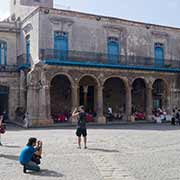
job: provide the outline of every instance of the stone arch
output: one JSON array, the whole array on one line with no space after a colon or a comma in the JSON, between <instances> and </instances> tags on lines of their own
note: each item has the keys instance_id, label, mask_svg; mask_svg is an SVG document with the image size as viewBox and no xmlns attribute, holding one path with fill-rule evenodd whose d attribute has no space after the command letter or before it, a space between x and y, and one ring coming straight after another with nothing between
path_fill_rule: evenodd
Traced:
<instances>
[{"instance_id":1,"label":"stone arch","mask_svg":"<svg viewBox=\"0 0 180 180\"><path fill-rule=\"evenodd\" d=\"M142 113L146 112L146 95L147 97L146 92L147 84L145 79L140 77L135 78L132 82L132 89L131 93L132 99L132 113L139 112L137 113Z\"/></svg>"},{"instance_id":2,"label":"stone arch","mask_svg":"<svg viewBox=\"0 0 180 180\"><path fill-rule=\"evenodd\" d=\"M57 75L62 75L67 77L71 84L71 88L72 87L74 86L74 81L72 77L67 73L63 72L57 72L55 73L48 78L49 86L54 77L59 76Z\"/></svg>"},{"instance_id":3,"label":"stone arch","mask_svg":"<svg viewBox=\"0 0 180 180\"><path fill-rule=\"evenodd\" d=\"M66 75L62 73L59 73L54 76L53 77L50 82L50 97L51 111L51 115L55 122L64 122L68 121L70 117L70 113L72 108L72 85L70 79Z\"/></svg>"},{"instance_id":4,"label":"stone arch","mask_svg":"<svg viewBox=\"0 0 180 180\"><path fill-rule=\"evenodd\" d=\"M100 83L98 79L95 75L91 74L84 74L80 76L78 80L78 83L81 82L79 81L85 77L89 77L93 78L96 82L99 87L100 85Z\"/></svg>"},{"instance_id":5,"label":"stone arch","mask_svg":"<svg viewBox=\"0 0 180 180\"><path fill-rule=\"evenodd\" d=\"M113 76L109 76L103 79L102 83L104 86L104 84L108 79L113 78L118 78L123 81L126 88L126 90L129 86L128 79L125 77L118 76L116 75L111 75Z\"/></svg>"},{"instance_id":6,"label":"stone arch","mask_svg":"<svg viewBox=\"0 0 180 180\"><path fill-rule=\"evenodd\" d=\"M113 120L118 120L122 120L126 110L126 93L128 86L127 81L125 81L125 79L118 76L110 76L110 77L105 79L103 83L103 97L104 105L103 110L105 115L106 114L107 116L107 112L108 108L111 108L112 110L113 115ZM112 119L108 119L111 120L112 120Z\"/></svg>"},{"instance_id":7,"label":"stone arch","mask_svg":"<svg viewBox=\"0 0 180 180\"><path fill-rule=\"evenodd\" d=\"M146 89L147 88L148 80L145 78L141 76L136 76L138 77L133 78L130 85L132 86L135 80L140 79L142 79L144 81L145 85Z\"/></svg>"},{"instance_id":8,"label":"stone arch","mask_svg":"<svg viewBox=\"0 0 180 180\"><path fill-rule=\"evenodd\" d=\"M162 78L157 78L153 80L152 83L152 87L154 83L156 80L162 80L164 82L167 89L166 88L167 94L168 95L170 95L170 87L169 83L166 79Z\"/></svg>"}]
</instances>

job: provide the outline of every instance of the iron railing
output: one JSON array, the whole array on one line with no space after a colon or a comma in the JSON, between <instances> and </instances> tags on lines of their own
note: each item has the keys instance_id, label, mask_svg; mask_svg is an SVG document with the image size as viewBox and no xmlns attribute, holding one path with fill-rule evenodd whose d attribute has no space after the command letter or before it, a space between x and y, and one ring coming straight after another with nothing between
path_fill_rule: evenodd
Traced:
<instances>
[{"instance_id":1,"label":"iron railing","mask_svg":"<svg viewBox=\"0 0 180 180\"><path fill-rule=\"evenodd\" d=\"M148 67L154 67L173 68L180 68L180 60L178 60L164 59L164 61L150 57L134 56L128 56L120 55L120 56L105 54L107 53L87 52L71 50L67 51L63 51L52 49L41 49L40 52L40 59L42 60L46 60L51 61L51 60L59 62L60 61L83 62L86 63L109 64L114 65L137 66Z\"/></svg>"},{"instance_id":2,"label":"iron railing","mask_svg":"<svg viewBox=\"0 0 180 180\"><path fill-rule=\"evenodd\" d=\"M17 65L0 65L0 72L16 72L17 70Z\"/></svg>"}]
</instances>

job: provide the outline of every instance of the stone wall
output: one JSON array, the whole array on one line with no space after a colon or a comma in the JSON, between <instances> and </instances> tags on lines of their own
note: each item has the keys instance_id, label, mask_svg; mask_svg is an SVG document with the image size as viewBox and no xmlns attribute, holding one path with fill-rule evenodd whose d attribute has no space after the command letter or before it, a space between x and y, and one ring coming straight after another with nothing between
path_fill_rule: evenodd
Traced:
<instances>
[{"instance_id":1,"label":"stone wall","mask_svg":"<svg viewBox=\"0 0 180 180\"><path fill-rule=\"evenodd\" d=\"M29 34L30 38L30 52L31 64L36 64L38 62L39 58L39 33L40 35L39 26L39 14L38 12L34 14L35 15L29 18L25 21L23 23L21 28L20 37L20 48L18 54L22 54L26 53L26 38Z\"/></svg>"},{"instance_id":2,"label":"stone wall","mask_svg":"<svg viewBox=\"0 0 180 180\"><path fill-rule=\"evenodd\" d=\"M69 36L69 49L83 51L100 52L107 53L107 38L111 36L116 37L120 40L121 48L121 55L132 55L139 56L154 57L154 43L156 42L163 43L165 48L165 59L178 59L180 52L180 30L175 28L171 28L162 26L145 24L146 23L139 23L112 18L98 16L75 12L67 11L56 10L50 9L47 15L45 10L41 10L40 31L41 32L40 39L40 48L53 48L54 31L63 31L68 32Z\"/></svg>"},{"instance_id":3,"label":"stone wall","mask_svg":"<svg viewBox=\"0 0 180 180\"><path fill-rule=\"evenodd\" d=\"M9 116L9 120L14 121L16 117L15 110L16 112L17 107L19 107L19 82L20 84L19 79L19 73L15 73L11 72L12 73L4 72L0 72L0 85L5 86L9 88L8 102Z\"/></svg>"},{"instance_id":4,"label":"stone wall","mask_svg":"<svg viewBox=\"0 0 180 180\"><path fill-rule=\"evenodd\" d=\"M7 64L10 65L15 65L17 64L17 60L16 56L17 56L16 50L17 48L17 44L16 33L12 32L0 32L0 40L5 41L7 44Z\"/></svg>"}]
</instances>

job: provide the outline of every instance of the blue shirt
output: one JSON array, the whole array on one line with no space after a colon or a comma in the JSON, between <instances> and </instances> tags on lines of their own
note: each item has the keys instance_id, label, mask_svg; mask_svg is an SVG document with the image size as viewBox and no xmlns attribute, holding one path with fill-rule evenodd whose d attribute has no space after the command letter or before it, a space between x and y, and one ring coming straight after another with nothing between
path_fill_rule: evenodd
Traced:
<instances>
[{"instance_id":1,"label":"blue shirt","mask_svg":"<svg viewBox=\"0 0 180 180\"><path fill-rule=\"evenodd\" d=\"M33 155L36 151L36 149L32 146L25 146L21 152L19 158L19 160L21 164L26 164L31 160Z\"/></svg>"}]
</instances>

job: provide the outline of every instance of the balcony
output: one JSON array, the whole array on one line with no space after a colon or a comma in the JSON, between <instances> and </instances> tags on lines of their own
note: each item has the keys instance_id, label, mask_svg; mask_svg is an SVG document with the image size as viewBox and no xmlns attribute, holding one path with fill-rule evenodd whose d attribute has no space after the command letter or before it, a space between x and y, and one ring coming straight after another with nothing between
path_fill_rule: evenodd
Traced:
<instances>
[{"instance_id":1,"label":"balcony","mask_svg":"<svg viewBox=\"0 0 180 180\"><path fill-rule=\"evenodd\" d=\"M163 63L159 60L149 57L133 56L122 56L124 55L118 56L110 55L103 53L85 52L70 50L72 51L62 51L51 49L41 49L40 58L45 64L56 65L65 65L84 66L88 66L105 68L109 68L130 69L144 70L157 71L178 72L180 72L180 60L171 60L165 59Z\"/></svg>"}]
</instances>

